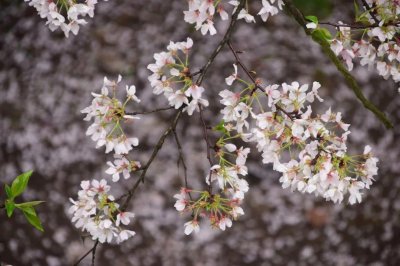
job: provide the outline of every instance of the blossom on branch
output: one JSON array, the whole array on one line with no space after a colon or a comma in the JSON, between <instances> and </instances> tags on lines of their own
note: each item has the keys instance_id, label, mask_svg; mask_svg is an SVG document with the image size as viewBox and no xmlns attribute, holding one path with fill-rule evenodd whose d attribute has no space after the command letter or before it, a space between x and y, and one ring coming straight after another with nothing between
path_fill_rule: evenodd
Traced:
<instances>
[{"instance_id":1,"label":"blossom on branch","mask_svg":"<svg viewBox=\"0 0 400 266\"><path fill-rule=\"evenodd\" d=\"M97 240L101 243L111 243L113 242L120 243L135 235L134 231L123 229L119 224L129 225L130 221L130 218L134 217L134 214L129 212L123 212L119 210L119 205L114 201L114 197L109 193L110 187L104 179L99 181L95 179L91 181L82 181L81 186L82 190L78 191L78 200L69 199L73 205L70 207L69 212L73 215L72 220L76 227L89 233L93 240Z\"/></svg>"},{"instance_id":2,"label":"blossom on branch","mask_svg":"<svg viewBox=\"0 0 400 266\"><path fill-rule=\"evenodd\" d=\"M47 18L46 26L47 24L52 32L60 28L68 39L70 31L75 35L77 35L79 31L80 25L84 25L88 22L82 17L88 16L93 18L94 14L95 5L97 4L97 0L86 0L82 2L61 0L63 1L43 0L23 0L29 3L29 5L34 7L37 11L41 18ZM63 10L66 10L66 18L65 16Z\"/></svg>"},{"instance_id":3,"label":"blossom on branch","mask_svg":"<svg viewBox=\"0 0 400 266\"><path fill-rule=\"evenodd\" d=\"M186 42L179 42L175 43L171 41L167 48L168 52L157 53L154 55L155 63L149 64L147 68L154 73L148 78L153 88L153 93L157 95L164 94L170 105L177 109L184 107L184 111L188 113L188 115L192 115L195 110L199 111L199 106L207 107L209 102L201 97L205 89L194 82L190 67L189 66L189 53L193 45L192 39L188 38Z\"/></svg>"}]
</instances>

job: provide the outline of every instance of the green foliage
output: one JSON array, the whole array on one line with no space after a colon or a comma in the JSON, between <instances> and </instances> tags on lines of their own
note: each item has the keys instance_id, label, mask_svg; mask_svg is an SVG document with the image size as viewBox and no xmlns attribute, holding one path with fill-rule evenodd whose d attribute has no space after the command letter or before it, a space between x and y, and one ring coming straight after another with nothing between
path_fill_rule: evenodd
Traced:
<instances>
[{"instance_id":1,"label":"green foliage","mask_svg":"<svg viewBox=\"0 0 400 266\"><path fill-rule=\"evenodd\" d=\"M30 206L29 206L21 209L26 218L29 222L32 225L37 229L42 232L44 231L40 220L36 213L34 208Z\"/></svg>"},{"instance_id":2,"label":"green foliage","mask_svg":"<svg viewBox=\"0 0 400 266\"><path fill-rule=\"evenodd\" d=\"M10 218L16 208L22 211L28 222L40 231L44 231L40 220L36 212L34 207L44 202L42 201L35 201L20 203L15 203L15 198L21 195L26 189L30 178L32 174L32 171L28 171L16 177L10 186L6 184L5 187L5 191L7 198L5 201L5 207L7 215Z\"/></svg>"},{"instance_id":3,"label":"green foliage","mask_svg":"<svg viewBox=\"0 0 400 266\"><path fill-rule=\"evenodd\" d=\"M306 16L305 18L310 21L316 23L314 24L318 24L318 18L315 16Z\"/></svg>"},{"instance_id":4,"label":"green foliage","mask_svg":"<svg viewBox=\"0 0 400 266\"><path fill-rule=\"evenodd\" d=\"M315 41L322 40L331 40L332 38L331 33L325 28L316 28L312 33L312 37Z\"/></svg>"},{"instance_id":5,"label":"green foliage","mask_svg":"<svg viewBox=\"0 0 400 266\"><path fill-rule=\"evenodd\" d=\"M293 1L296 7L304 14L315 14L317 17L322 18L326 18L330 15L331 15L333 8L332 0L295 0Z\"/></svg>"},{"instance_id":6,"label":"green foliage","mask_svg":"<svg viewBox=\"0 0 400 266\"><path fill-rule=\"evenodd\" d=\"M12 199L22 194L25 190L29 181L30 176L32 175L32 171L28 171L16 177L12 183L11 188Z\"/></svg>"},{"instance_id":7,"label":"green foliage","mask_svg":"<svg viewBox=\"0 0 400 266\"><path fill-rule=\"evenodd\" d=\"M221 132L223 134L229 133L228 132L224 126L225 122L224 120L220 120L222 121L214 127L213 130L216 131Z\"/></svg>"}]
</instances>

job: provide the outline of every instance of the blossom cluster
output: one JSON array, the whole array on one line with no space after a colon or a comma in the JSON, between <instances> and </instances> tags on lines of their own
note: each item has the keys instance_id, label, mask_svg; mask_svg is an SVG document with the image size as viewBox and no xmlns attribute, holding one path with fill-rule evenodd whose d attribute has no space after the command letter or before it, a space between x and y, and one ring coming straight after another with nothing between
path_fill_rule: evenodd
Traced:
<instances>
[{"instance_id":1,"label":"blossom cluster","mask_svg":"<svg viewBox=\"0 0 400 266\"><path fill-rule=\"evenodd\" d=\"M130 219L134 217L134 214L130 212L123 212L119 210L119 206L115 201L114 197L109 193L110 187L104 179L100 180L93 179L92 181L81 181L81 189L78 193L78 200L69 199L73 204L68 211L73 215L72 220L76 227L89 233L93 240L97 240L101 243L111 243L114 241L118 244L126 240L135 235L134 231L123 229L121 225L129 225Z\"/></svg>"},{"instance_id":2,"label":"blossom cluster","mask_svg":"<svg viewBox=\"0 0 400 266\"><path fill-rule=\"evenodd\" d=\"M192 81L192 74L189 67L189 52L193 45L192 39L188 38L186 42L171 42L167 47L167 52L162 52L154 54L155 63L149 64L147 68L154 73L148 78L153 89L153 93L157 95L163 94L169 102L169 105L177 109L184 107L183 111L187 112L191 116L195 110L199 110L199 106L208 106L209 102L201 97L205 89Z\"/></svg>"},{"instance_id":3,"label":"blossom cluster","mask_svg":"<svg viewBox=\"0 0 400 266\"><path fill-rule=\"evenodd\" d=\"M182 213L191 213L191 219L185 223L184 233L188 235L200 231L200 221L207 219L213 227L223 231L244 213L241 205L250 186L245 178L248 174L246 163L251 148L238 145L239 140L249 144L253 143L261 154L263 164L273 164L273 169L281 173L280 182L284 188L305 193L312 193L339 204L346 198L350 204L362 202L363 189L369 189L378 170L378 159L373 156L369 146L365 147L363 154L351 155L346 151L350 125L343 122L341 113L332 112L330 108L323 114L313 114L310 104L317 100L324 101L317 93L321 85L317 82L301 85L297 82L262 86L262 80L256 79L240 64L252 81L247 81L239 77L238 68L234 63L234 72L225 79L226 85L235 87L220 91L222 121L212 129L221 135L212 146L205 136L208 148L214 152L213 158L209 156L210 168L205 178L206 190L183 188L174 197L176 210ZM86 115L84 120L93 121L85 133L95 141L97 148L105 146L105 153L114 152L114 162L108 162L106 173L112 176L112 181L117 182L121 176L127 180L133 172L141 169L140 162L128 159L128 155L139 142L138 138L127 136L123 128L125 124L131 123L140 118L127 112L126 107L129 102L140 103L135 86L126 86L126 100L120 101L116 96L121 77L115 81L105 78L100 94L94 92L92 104L81 111ZM189 65L189 54L193 46L192 38L181 42L170 42L166 51L154 54L155 62L146 66L152 73L148 79L155 95L164 95L171 107L182 110L190 116L210 104L202 97L205 90L194 77L202 72L193 72ZM73 205L70 210L76 227L88 232L94 239L102 243L115 241L119 243L133 236L135 232L121 228L120 224L128 225L133 214L119 209L119 205L109 193L110 188L104 180L82 181L77 201L71 200ZM343 25L338 36L331 44L333 51L344 59L351 70L355 55L364 54L363 60L369 65L381 54L386 60L393 61L397 60L400 49L394 48L392 39L386 31L384 39L378 32L368 34L372 40L377 37L386 47L379 46L371 62L370 51L374 48L370 42L366 47L360 46L368 41L351 43L351 30ZM223 20L228 18L224 3L238 8L239 1L203 0L189 0L189 11L185 11L185 20L193 25L204 34L216 34L213 19L218 12ZM279 0L261 0L262 7L258 14L265 21L282 9L283 2ZM249 14L247 6L238 12L238 18L255 23L255 17ZM387 58L383 55L392 49L397 50ZM316 28L315 24L307 27ZM381 13L379 19L384 20Z\"/></svg>"},{"instance_id":4,"label":"blossom cluster","mask_svg":"<svg viewBox=\"0 0 400 266\"><path fill-rule=\"evenodd\" d=\"M238 147L233 142L239 139L248 143L254 143L257 149L262 155L262 162L266 164L273 163L273 169L281 173L280 181L283 187L304 193L311 193L337 203L341 203L346 195L350 204L362 202L362 189L369 189L377 172L377 158L373 157L370 146L366 146L362 155L348 155L346 144L350 125L343 122L341 112L335 113L329 109L321 115L313 115L310 104L317 100L324 101L317 93L321 86L317 81L310 86L306 84L301 85L297 82L282 85L274 84L262 88L260 80L247 81L239 77L238 68L234 64L234 73L225 79L227 85L232 86L235 81L246 87L239 92L227 89L220 92L221 103L224 107L221 111L223 120L213 129L222 134L214 146L215 157L219 163L212 166L206 178L208 190L194 190L187 188L182 188L180 193L175 195L175 208L180 212L192 212L192 219L185 223L185 235L200 231L200 219L207 218L213 227L223 230L232 226L232 221L245 213L240 206L249 187L248 182L243 178L249 173L245 164L251 148ZM217 184L217 192L212 193L214 183ZM263 111L266 106L270 111Z\"/></svg>"},{"instance_id":5,"label":"blossom cluster","mask_svg":"<svg viewBox=\"0 0 400 266\"><path fill-rule=\"evenodd\" d=\"M87 121L94 120L93 124L89 126L85 134L91 137L93 141L97 142L96 147L97 148L104 146L106 147L105 153L113 151L118 155L122 155L127 154L131 150L133 146L138 146L139 142L138 138L134 137L133 138L127 137L122 127L122 123L131 123L135 120L139 119L139 117L131 115L125 113L125 109L128 102L132 100L136 102L140 102L136 95L136 90L135 86L126 86L126 101L123 103L116 98L116 92L118 84L122 79L120 75L117 81L109 80L106 76L100 94L92 93L94 98L91 105L83 109L81 112L87 114L84 120ZM112 97L109 96L110 89L112 92Z\"/></svg>"},{"instance_id":6,"label":"blossom cluster","mask_svg":"<svg viewBox=\"0 0 400 266\"><path fill-rule=\"evenodd\" d=\"M238 77L236 65L234 65L235 72L225 80L229 86L235 81L239 81L247 87L238 94L226 89L219 94L222 98L221 102L225 107L221 112L224 116L224 121L233 123L232 127L239 133L244 141L256 143L257 150L262 153L263 163L272 163L274 170L282 173L280 180L284 188L290 188L301 192L314 193L334 202L341 202L346 194L349 194L349 204L361 202L361 189L369 189L374 177L377 173L377 165L378 159L372 156L370 146L366 147L363 154L352 156L347 153L346 141L350 133L349 129L350 125L343 122L341 113L333 113L330 108L324 114L313 116L310 104L316 99L322 102L322 98L318 95L318 91L321 86L318 82L314 82L311 87L307 84L301 85L297 82L279 85L275 84L261 88L260 81L256 80L256 84L251 84ZM262 95L266 96L266 104L271 110L266 112L258 97L258 89L262 89ZM289 152L290 162L282 162L285 152ZM259 105L253 108L254 103ZM250 91L250 95L246 92Z\"/></svg>"},{"instance_id":7,"label":"blossom cluster","mask_svg":"<svg viewBox=\"0 0 400 266\"><path fill-rule=\"evenodd\" d=\"M372 14L369 12L364 12L358 20L363 22L366 27L359 27L353 28L340 22L339 24L344 26L339 26L337 36L331 43L331 48L335 54L345 61L349 70L353 70L353 61L358 58L361 65L371 68L375 67L380 75L386 79L390 77L396 82L400 82L400 48L397 37L400 11L399 5L396 1L368 0L367 2L373 9Z\"/></svg>"},{"instance_id":8,"label":"blossom cluster","mask_svg":"<svg viewBox=\"0 0 400 266\"><path fill-rule=\"evenodd\" d=\"M34 7L37 11L41 18L46 18L47 20L46 24L48 25L51 31L55 31L59 28L63 31L66 37L69 37L70 32L77 36L80 26L88 23L83 17L88 16L92 18L94 14L95 5L97 4L97 0L88 0L82 1L82 3L75 0L62 0L58 1L48 0L24 0L25 2L29 2L29 5ZM65 12L66 16L63 16Z\"/></svg>"},{"instance_id":9,"label":"blossom cluster","mask_svg":"<svg viewBox=\"0 0 400 266\"><path fill-rule=\"evenodd\" d=\"M289 188L305 193L313 193L336 203L341 203L345 195L349 194L348 200L350 204L361 202L361 189L369 189L374 177L377 173L377 163L378 159L372 156L369 146L365 147L364 154L352 156L347 153L346 141L351 131L347 131L350 125L343 122L341 113L333 113L330 109L321 115L313 116L311 107L305 103L313 102L315 97L320 100L317 91L321 84L314 82L310 91L308 84L300 85L296 81L291 84L273 85L266 87L266 92L276 95L272 100L273 107L271 112L263 112L255 115L256 127L252 128L249 134L244 134L243 139L257 144L257 149L262 153L263 163L273 163L273 169L283 174L279 180L284 188ZM289 152L290 158L289 162L281 162L285 151ZM282 111L278 115L277 110Z\"/></svg>"},{"instance_id":10,"label":"blossom cluster","mask_svg":"<svg viewBox=\"0 0 400 266\"><path fill-rule=\"evenodd\" d=\"M133 146L137 146L139 142L137 138L131 138L127 137L122 127L124 123L130 123L140 118L126 113L126 105L130 102L140 102L140 100L136 95L136 90L135 86L126 86L126 98L123 103L116 98L118 85L121 81L121 75L116 81L110 80L105 76L100 94L96 93L92 93L94 98L90 106L84 108L81 112L87 115L84 120L93 122L87 130L86 134L92 138L96 143L97 148L104 146L106 147L105 152L108 153L114 150L114 162L107 162L109 167L106 171L107 174L112 175L112 181L117 182L120 178L121 173L125 179L130 178L130 173L138 170L141 166L140 162L128 159L128 154L132 149ZM77 201L71 200L73 205L69 210L73 214L72 221L76 227L88 232L91 236L93 240L97 240L101 243L107 242L111 243L114 238L117 244L133 236L136 232L120 228L120 224L128 225L133 214L119 210L119 204L115 202L114 197L108 193L110 188L105 179L99 181L95 179L91 181L82 181ZM112 96L109 96L110 90Z\"/></svg>"},{"instance_id":11,"label":"blossom cluster","mask_svg":"<svg viewBox=\"0 0 400 266\"><path fill-rule=\"evenodd\" d=\"M212 35L218 33L214 25L214 16L217 12L222 20L227 20L229 16L226 10L231 6L234 6L233 12L234 14L240 2L235 0L230 1L212 0L188 0L189 6L187 11L184 11L184 18L187 23L195 25L196 30L200 30L203 35L209 34ZM271 16L276 15L279 11L279 9L282 10L283 4L283 0L262 0L261 2L262 6L257 15L259 15L264 22ZM240 9L237 19L244 19L248 23L256 22L254 16L249 13L248 7Z\"/></svg>"},{"instance_id":12,"label":"blossom cluster","mask_svg":"<svg viewBox=\"0 0 400 266\"><path fill-rule=\"evenodd\" d=\"M238 149L233 143L225 142L240 136L233 136L229 137L229 131L223 130L225 133L218 141L215 148L217 157L219 162L211 167L208 175L206 176L205 181L209 189L205 191L197 191L186 188L182 188L179 194L174 195L176 199L175 208L180 212L186 212L193 213L193 219L185 223L185 234L190 235L193 231L197 233L200 229L199 222L200 218L204 219L208 219L212 227L217 228L223 231L228 227L232 227L232 220L236 220L240 215L244 215L244 211L240 206L244 198L244 194L249 191L249 186L246 180L240 176L245 177L248 171L245 165L250 149L242 147ZM211 194L214 182L217 186L218 192ZM199 194L198 198L193 199L191 194Z\"/></svg>"}]
</instances>

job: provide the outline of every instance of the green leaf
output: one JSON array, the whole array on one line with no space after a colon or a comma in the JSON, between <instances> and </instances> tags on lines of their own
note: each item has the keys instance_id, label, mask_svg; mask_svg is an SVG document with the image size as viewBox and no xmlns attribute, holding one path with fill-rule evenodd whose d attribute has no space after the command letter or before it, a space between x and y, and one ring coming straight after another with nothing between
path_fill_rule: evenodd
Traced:
<instances>
[{"instance_id":1,"label":"green leaf","mask_svg":"<svg viewBox=\"0 0 400 266\"><path fill-rule=\"evenodd\" d=\"M318 24L318 18L315 16L306 16L305 18L310 21L316 23L314 24Z\"/></svg>"},{"instance_id":2,"label":"green leaf","mask_svg":"<svg viewBox=\"0 0 400 266\"><path fill-rule=\"evenodd\" d=\"M31 215L36 215L36 213L33 207L31 206L14 206L16 207L22 211L28 213L33 214ZM15 205L17 205L16 203Z\"/></svg>"},{"instance_id":3,"label":"green leaf","mask_svg":"<svg viewBox=\"0 0 400 266\"><path fill-rule=\"evenodd\" d=\"M12 199L14 198L11 190L10 186L6 184L5 187L5 191L7 195L7 198Z\"/></svg>"},{"instance_id":4,"label":"green leaf","mask_svg":"<svg viewBox=\"0 0 400 266\"><path fill-rule=\"evenodd\" d=\"M322 39L325 40L331 40L332 38L331 34L327 29L323 28L316 28L312 33L312 38L317 41Z\"/></svg>"},{"instance_id":5,"label":"green leaf","mask_svg":"<svg viewBox=\"0 0 400 266\"><path fill-rule=\"evenodd\" d=\"M22 174L17 177L16 177L11 186L11 190L13 197L16 197L23 193L25 190L29 181L29 179L32 174L32 170Z\"/></svg>"},{"instance_id":6,"label":"green leaf","mask_svg":"<svg viewBox=\"0 0 400 266\"><path fill-rule=\"evenodd\" d=\"M33 207L25 207L23 210L23 212L25 216L29 223L35 227L37 229L42 232L45 230L43 228L41 222L35 211Z\"/></svg>"},{"instance_id":7,"label":"green leaf","mask_svg":"<svg viewBox=\"0 0 400 266\"><path fill-rule=\"evenodd\" d=\"M17 208L22 209L26 207L31 207L36 206L44 202L45 201L30 201L32 202L28 202L16 204L15 205Z\"/></svg>"},{"instance_id":8,"label":"green leaf","mask_svg":"<svg viewBox=\"0 0 400 266\"><path fill-rule=\"evenodd\" d=\"M13 201L6 200L5 205L6 210L8 218L9 216L9 219L12 215L15 208L15 205Z\"/></svg>"},{"instance_id":9,"label":"green leaf","mask_svg":"<svg viewBox=\"0 0 400 266\"><path fill-rule=\"evenodd\" d=\"M227 132L226 128L224 126L225 122L224 120L220 120L222 121L213 128L215 129L213 130L218 131L224 134Z\"/></svg>"},{"instance_id":10,"label":"green leaf","mask_svg":"<svg viewBox=\"0 0 400 266\"><path fill-rule=\"evenodd\" d=\"M358 17L360 12L359 9L359 7L357 1L358 0L354 0L354 5L355 15L356 21Z\"/></svg>"}]
</instances>

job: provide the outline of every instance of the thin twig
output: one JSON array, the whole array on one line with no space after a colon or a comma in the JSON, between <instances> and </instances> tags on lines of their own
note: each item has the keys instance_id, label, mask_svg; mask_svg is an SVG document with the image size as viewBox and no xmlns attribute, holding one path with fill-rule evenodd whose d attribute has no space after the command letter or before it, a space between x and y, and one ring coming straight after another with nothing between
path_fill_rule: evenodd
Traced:
<instances>
[{"instance_id":1,"label":"thin twig","mask_svg":"<svg viewBox=\"0 0 400 266\"><path fill-rule=\"evenodd\" d=\"M215 59L216 57L225 45L230 39L234 29L237 19L238 16L243 7L244 7L246 0L241 0L235 12L232 16L229 27L228 28L223 38L217 47L214 51L205 65L200 71L201 73L196 82L197 84L201 84L205 76L207 71L212 63Z\"/></svg>"},{"instance_id":2,"label":"thin twig","mask_svg":"<svg viewBox=\"0 0 400 266\"><path fill-rule=\"evenodd\" d=\"M231 42L229 41L228 40L228 45L234 56L236 60L237 64L239 64L244 71L245 71L246 75L250 78L254 85L254 87L251 93L252 94L254 93L258 86L259 85L257 81L251 74L247 67L243 64L239 57L237 52L232 46Z\"/></svg>"},{"instance_id":3,"label":"thin twig","mask_svg":"<svg viewBox=\"0 0 400 266\"><path fill-rule=\"evenodd\" d=\"M286 9L297 22L304 30L307 35L311 36L314 41L320 45L322 50L325 54L335 65L338 70L344 77L349 87L353 92L366 109L370 110L387 128L393 128L393 124L391 122L382 111L377 108L374 104L365 97L361 89L356 80L350 73L331 49L330 47L330 43L325 39L316 34L314 35L311 30L306 27L307 22L304 16L298 8L293 4L292 0L282 0L285 4Z\"/></svg>"},{"instance_id":4,"label":"thin twig","mask_svg":"<svg viewBox=\"0 0 400 266\"><path fill-rule=\"evenodd\" d=\"M365 10L368 11L371 16L376 23L379 24L380 22L376 16L376 12L373 9L373 7L370 7L368 3L367 4L366 0L361 0L361 1L363 5Z\"/></svg>"},{"instance_id":5,"label":"thin twig","mask_svg":"<svg viewBox=\"0 0 400 266\"><path fill-rule=\"evenodd\" d=\"M126 210L129 202L140 183L144 182L146 175L147 172L151 164L161 149L165 141L165 140L168 136L175 128L182 113L182 109L179 109L176 114L175 117L170 125L165 131L159 139L149 159L146 164L143 168L143 172L141 174L139 178L131 189L125 194L126 198L122 206L121 210L124 211Z\"/></svg>"},{"instance_id":6,"label":"thin twig","mask_svg":"<svg viewBox=\"0 0 400 266\"><path fill-rule=\"evenodd\" d=\"M184 170L184 180L186 189L188 187L188 183L187 168L184 158L183 150L178 136L175 128L174 130L172 131L178 148L178 153L179 153L177 162L178 170L179 172L180 164L181 162L182 164L182 166Z\"/></svg>"},{"instance_id":7,"label":"thin twig","mask_svg":"<svg viewBox=\"0 0 400 266\"><path fill-rule=\"evenodd\" d=\"M185 188L189 188L188 181L187 168L182 147L177 133L176 130L176 128L174 128L173 131L172 131L177 145L178 149L179 156L177 161L178 173L179 175L180 163L181 161L183 168L184 172L184 176ZM192 201L192 197L190 191L189 193L189 197Z\"/></svg>"},{"instance_id":8,"label":"thin twig","mask_svg":"<svg viewBox=\"0 0 400 266\"><path fill-rule=\"evenodd\" d=\"M127 112L124 114L129 115L138 115L149 114L162 111L174 109L173 105L168 107L160 108L148 111L136 112Z\"/></svg>"},{"instance_id":9,"label":"thin twig","mask_svg":"<svg viewBox=\"0 0 400 266\"><path fill-rule=\"evenodd\" d=\"M94 266L95 264L95 257L97 246L99 242L97 241L96 241L92 251L92 264L90 265Z\"/></svg>"},{"instance_id":10,"label":"thin twig","mask_svg":"<svg viewBox=\"0 0 400 266\"><path fill-rule=\"evenodd\" d=\"M97 240L91 249L87 251L84 255L80 257L80 259L75 262L74 265L75 266L79 265L79 263L89 255L89 254L93 252L92 263L93 266L94 264L94 254L95 254L98 243L99 243L98 240Z\"/></svg>"},{"instance_id":11,"label":"thin twig","mask_svg":"<svg viewBox=\"0 0 400 266\"><path fill-rule=\"evenodd\" d=\"M326 25L338 28L341 27L348 27L354 29L365 29L379 27L384 26L382 27L389 26L399 26L400 22L400 21L391 21L393 22L388 22L382 25L379 25L379 23L375 23L367 25L351 24L342 24L330 22L319 22L319 24L324 25Z\"/></svg>"},{"instance_id":12,"label":"thin twig","mask_svg":"<svg viewBox=\"0 0 400 266\"><path fill-rule=\"evenodd\" d=\"M253 90L251 91L250 95L253 95L256 90L258 89L264 92L264 90L259 84L259 83L256 78L252 76L252 75L244 63L241 61L239 56L237 52L232 45L230 41L229 40L228 45L233 54L235 58L237 63L251 80L253 82L254 86ZM293 121L293 117L285 110L280 106L277 104L275 104L276 109L279 110L286 115L289 119Z\"/></svg>"},{"instance_id":13,"label":"thin twig","mask_svg":"<svg viewBox=\"0 0 400 266\"><path fill-rule=\"evenodd\" d=\"M173 122L160 138L156 145L150 158L144 167L142 167L143 172L141 174L139 178L130 190L119 198L119 200L126 197L121 209L122 211L126 210L127 206L133 195L138 186L144 181L147 171L152 162L157 155L163 144L166 138L171 132L175 128L180 116L183 113L181 108L177 113ZM241 0L239 4L238 8L232 16L231 22L223 38L211 55L207 63L203 66L199 72L200 74L196 82L199 86L202 82L209 67L214 61L216 57L229 39L233 31L234 26L236 22L238 14L243 7L246 0Z\"/></svg>"}]
</instances>

